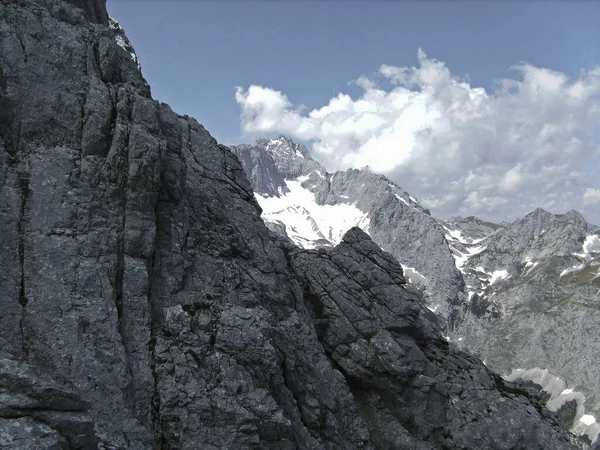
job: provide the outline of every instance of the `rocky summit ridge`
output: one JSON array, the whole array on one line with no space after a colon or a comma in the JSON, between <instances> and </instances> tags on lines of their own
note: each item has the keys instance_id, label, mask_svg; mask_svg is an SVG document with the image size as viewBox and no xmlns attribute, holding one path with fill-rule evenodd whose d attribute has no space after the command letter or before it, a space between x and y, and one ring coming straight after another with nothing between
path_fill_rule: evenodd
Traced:
<instances>
[{"instance_id":1,"label":"rocky summit ridge","mask_svg":"<svg viewBox=\"0 0 600 450\"><path fill-rule=\"evenodd\" d=\"M227 148L218 144L199 123L153 100L123 31L109 20L103 0L0 1L0 441L0 448L91 449L246 449L390 449L477 448L568 449L580 447L525 385L506 382L475 358L442 339L439 320L425 307L420 294L407 285L400 264L356 227L339 238L334 248L305 250L271 232L260 219L260 210L239 159Z\"/></svg>"}]
</instances>

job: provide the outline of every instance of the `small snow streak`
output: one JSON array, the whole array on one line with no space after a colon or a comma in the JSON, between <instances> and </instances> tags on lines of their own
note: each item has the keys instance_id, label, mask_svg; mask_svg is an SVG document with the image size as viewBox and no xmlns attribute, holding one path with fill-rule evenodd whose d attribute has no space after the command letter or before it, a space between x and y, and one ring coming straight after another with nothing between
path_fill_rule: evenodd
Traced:
<instances>
[{"instance_id":1,"label":"small snow streak","mask_svg":"<svg viewBox=\"0 0 600 450\"><path fill-rule=\"evenodd\" d=\"M402 201L402 202L408 206L410 206L408 202L400 196L398 194L394 194L398 200Z\"/></svg>"}]
</instances>

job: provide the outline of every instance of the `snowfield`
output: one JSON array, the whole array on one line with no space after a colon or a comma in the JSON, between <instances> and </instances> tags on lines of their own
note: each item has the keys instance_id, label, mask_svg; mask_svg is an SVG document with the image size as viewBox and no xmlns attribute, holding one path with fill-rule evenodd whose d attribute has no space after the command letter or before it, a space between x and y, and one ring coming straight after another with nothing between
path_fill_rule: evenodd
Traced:
<instances>
[{"instance_id":1,"label":"snowfield","mask_svg":"<svg viewBox=\"0 0 600 450\"><path fill-rule=\"evenodd\" d=\"M317 241L325 239L333 245L337 245L348 230L356 225L368 234L370 220L367 214L359 210L354 204L321 205L317 204L314 194L307 189L303 188L301 183L309 177L300 177L294 181L285 181L290 192L277 196L266 196L255 194L257 200L263 211L262 216L265 221L270 222L281 223L285 226L287 234L294 243L304 248L314 248L318 245Z\"/></svg>"}]
</instances>

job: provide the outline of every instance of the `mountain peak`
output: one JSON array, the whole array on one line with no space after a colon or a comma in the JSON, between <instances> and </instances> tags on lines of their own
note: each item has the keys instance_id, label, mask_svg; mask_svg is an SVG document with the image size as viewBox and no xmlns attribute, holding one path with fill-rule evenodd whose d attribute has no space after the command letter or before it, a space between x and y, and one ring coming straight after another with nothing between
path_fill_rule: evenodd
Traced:
<instances>
[{"instance_id":1,"label":"mountain peak","mask_svg":"<svg viewBox=\"0 0 600 450\"><path fill-rule=\"evenodd\" d=\"M257 139L254 144L244 144L236 146L232 146L231 150L239 156L243 153L252 153L253 157L242 161L247 172L252 172L261 166L266 159L272 159L272 163L277 169L279 175L285 179L296 179L301 176L306 176L316 171L323 177L325 176L325 169L317 162L312 158L308 150L303 144L294 142L290 138L283 136L274 139L266 138ZM260 185L253 187L257 192L261 193L262 187Z\"/></svg>"},{"instance_id":2,"label":"mountain peak","mask_svg":"<svg viewBox=\"0 0 600 450\"><path fill-rule=\"evenodd\" d=\"M525 216L524 218L531 216L548 216L553 215L541 207L537 207L535 210Z\"/></svg>"},{"instance_id":3,"label":"mountain peak","mask_svg":"<svg viewBox=\"0 0 600 450\"><path fill-rule=\"evenodd\" d=\"M515 224L525 224L533 222L546 223L546 222L559 223L573 223L582 228L587 229L588 225L582 214L575 210L571 210L563 214L554 214L538 207Z\"/></svg>"},{"instance_id":4,"label":"mountain peak","mask_svg":"<svg viewBox=\"0 0 600 450\"><path fill-rule=\"evenodd\" d=\"M313 160L308 150L304 144L295 142L291 139L282 135L274 139L260 139L255 142L262 146L264 145L266 151L270 153L275 157L280 158L292 158L294 159L301 158L309 160Z\"/></svg>"}]
</instances>

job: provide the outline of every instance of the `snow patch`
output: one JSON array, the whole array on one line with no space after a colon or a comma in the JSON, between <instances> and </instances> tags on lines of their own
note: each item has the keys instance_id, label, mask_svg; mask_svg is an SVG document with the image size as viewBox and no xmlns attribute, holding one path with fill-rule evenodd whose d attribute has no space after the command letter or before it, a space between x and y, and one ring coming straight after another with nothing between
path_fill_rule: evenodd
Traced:
<instances>
[{"instance_id":1,"label":"snow patch","mask_svg":"<svg viewBox=\"0 0 600 450\"><path fill-rule=\"evenodd\" d=\"M255 193L257 201L263 210L262 219L269 222L279 222L284 224L288 235L293 242L304 248L314 248L319 244L315 241L326 239L333 245L337 245L343 236L351 227L358 226L368 233L370 221L368 214L361 211L354 205L347 204L329 205L317 205L314 194L301 186L301 181L286 181L289 192L278 197L268 197Z\"/></svg>"},{"instance_id":2,"label":"snow patch","mask_svg":"<svg viewBox=\"0 0 600 450\"><path fill-rule=\"evenodd\" d=\"M464 237L461 230L453 230L444 225L441 226L448 233L445 235L447 240L452 241L456 241L466 245L474 245L484 241L487 237L476 239L469 237Z\"/></svg>"},{"instance_id":3,"label":"snow patch","mask_svg":"<svg viewBox=\"0 0 600 450\"><path fill-rule=\"evenodd\" d=\"M535 269L535 267L540 263L536 262L535 262L528 258L525 262L525 264L524 268L527 269L524 274L525 275L529 274L529 273Z\"/></svg>"},{"instance_id":4,"label":"snow patch","mask_svg":"<svg viewBox=\"0 0 600 450\"><path fill-rule=\"evenodd\" d=\"M582 246L582 249L585 254L594 253L600 253L600 237L597 235L588 235L585 240Z\"/></svg>"},{"instance_id":5,"label":"snow patch","mask_svg":"<svg viewBox=\"0 0 600 450\"><path fill-rule=\"evenodd\" d=\"M414 203L418 205L419 204L417 200L414 197L410 196L409 195L409 199Z\"/></svg>"},{"instance_id":6,"label":"snow patch","mask_svg":"<svg viewBox=\"0 0 600 450\"><path fill-rule=\"evenodd\" d=\"M584 424L584 425L589 426L596 422L595 417L590 415L585 414L578 420Z\"/></svg>"},{"instance_id":7,"label":"snow patch","mask_svg":"<svg viewBox=\"0 0 600 450\"><path fill-rule=\"evenodd\" d=\"M428 279L420 273L414 268L405 266L402 263L401 266L404 272L405 278L412 284L421 285L425 285Z\"/></svg>"},{"instance_id":8,"label":"snow patch","mask_svg":"<svg viewBox=\"0 0 600 450\"><path fill-rule=\"evenodd\" d=\"M494 284L497 281L502 279L506 279L509 275L507 271L505 270L495 270L491 275L490 284Z\"/></svg>"},{"instance_id":9,"label":"snow patch","mask_svg":"<svg viewBox=\"0 0 600 450\"><path fill-rule=\"evenodd\" d=\"M535 265L537 263L535 263L531 260L528 258L525 262L525 268L527 268Z\"/></svg>"},{"instance_id":10,"label":"snow patch","mask_svg":"<svg viewBox=\"0 0 600 450\"><path fill-rule=\"evenodd\" d=\"M585 408L584 406L585 398L584 394L571 388L567 388L565 381L558 377L551 374L546 369L534 368L532 369L513 369L509 375L502 377L509 381L516 381L520 380L531 381L541 386L543 390L550 394L550 398L546 405L550 411L556 411L567 402L575 400L577 405L577 409L575 419L575 423L571 431L579 435L586 434L593 443L600 433L600 425L596 423L595 417L585 413Z\"/></svg>"},{"instance_id":11,"label":"snow patch","mask_svg":"<svg viewBox=\"0 0 600 450\"><path fill-rule=\"evenodd\" d=\"M450 245L455 262L456 266L460 271L464 273L463 267L468 260L473 256L483 252L486 248L485 246L471 247L467 249L467 253L464 253L458 250L451 246Z\"/></svg>"},{"instance_id":12,"label":"snow patch","mask_svg":"<svg viewBox=\"0 0 600 450\"><path fill-rule=\"evenodd\" d=\"M584 267L585 269L585 263L583 263L578 265L570 267L566 269L565 269L560 273L559 278L561 278L566 275L570 273L582 270Z\"/></svg>"},{"instance_id":13,"label":"snow patch","mask_svg":"<svg viewBox=\"0 0 600 450\"><path fill-rule=\"evenodd\" d=\"M593 234L589 234L582 245L582 253L573 253L574 256L577 256L587 260L592 258L592 253L600 253L600 236Z\"/></svg>"},{"instance_id":14,"label":"snow patch","mask_svg":"<svg viewBox=\"0 0 600 450\"><path fill-rule=\"evenodd\" d=\"M464 237L463 239L462 232L459 230L452 230L447 227L442 225L443 228L447 231L449 236L450 236L450 240L452 240L457 241L463 244L469 244L472 242L467 241Z\"/></svg>"}]
</instances>

